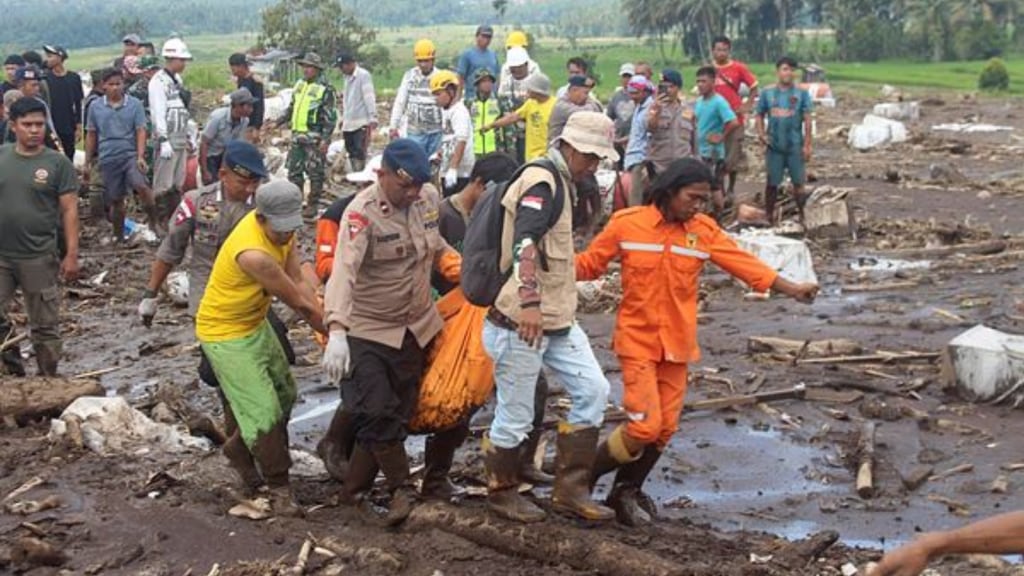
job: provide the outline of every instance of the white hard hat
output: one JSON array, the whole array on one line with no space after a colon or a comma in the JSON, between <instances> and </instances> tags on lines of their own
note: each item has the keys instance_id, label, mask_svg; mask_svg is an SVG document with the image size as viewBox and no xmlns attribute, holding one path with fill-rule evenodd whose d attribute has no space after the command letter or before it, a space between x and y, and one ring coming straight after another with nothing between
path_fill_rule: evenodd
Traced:
<instances>
[{"instance_id":1,"label":"white hard hat","mask_svg":"<svg viewBox=\"0 0 1024 576\"><path fill-rule=\"evenodd\" d=\"M529 63L529 55L526 49L521 47L514 47L507 50L507 62L508 66L513 67L520 66Z\"/></svg>"},{"instance_id":2,"label":"white hard hat","mask_svg":"<svg viewBox=\"0 0 1024 576\"><path fill-rule=\"evenodd\" d=\"M193 58L186 45L180 38L171 38L164 43L162 51L162 56L166 59L179 59L190 60Z\"/></svg>"}]
</instances>

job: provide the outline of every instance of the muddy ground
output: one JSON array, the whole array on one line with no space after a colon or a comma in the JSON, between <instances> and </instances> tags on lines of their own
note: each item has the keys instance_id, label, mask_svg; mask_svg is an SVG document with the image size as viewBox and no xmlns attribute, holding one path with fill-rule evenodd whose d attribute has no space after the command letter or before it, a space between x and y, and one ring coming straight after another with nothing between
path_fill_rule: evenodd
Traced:
<instances>
[{"instance_id":1,"label":"muddy ground","mask_svg":"<svg viewBox=\"0 0 1024 576\"><path fill-rule=\"evenodd\" d=\"M850 200L859 221L857 241L811 241L823 295L810 307L779 299L752 301L718 270L706 273L700 335L705 357L692 371L688 403L745 392L785 389L801 383L818 392L813 398L724 410L686 412L679 433L647 486L664 512L655 526L641 530L588 526L557 517L526 530L488 517L482 499L469 497L453 505L423 505L400 530L381 530L361 512L333 504L334 485L321 475L297 479L297 494L310 513L306 520L245 520L226 514L236 502L232 476L217 451L168 454L155 449L105 456L48 441L45 420L19 429L8 424L0 437L0 499L36 477L43 483L4 503L58 496L59 507L25 516L0 510L0 572L91 574L268 574L272 573L373 574L840 574L844 564L859 566L917 534L1024 507L1024 475L1008 465L1024 461L1019 446L1024 424L1012 407L967 404L942 388L937 360L861 364L802 362L783 354L750 354L748 337L775 336L799 341L846 337L865 350L937 352L955 335L978 322L1011 332L1024 332L1016 303L1024 299L1019 249L1024 239L1024 172L1019 161L1024 118L1016 116L1017 102L919 94L925 100L920 121L910 123L911 141L863 154L852 151L835 129L861 118L875 100L846 96L838 109L818 111L818 144L812 170L820 184L854 188ZM219 416L215 393L195 381L196 353L189 316L165 300L153 328L142 327L134 313L154 249L113 250L99 241L105 230L88 221L83 244L83 280L65 290L66 376L98 371L103 386L149 414L161 403L182 423L204 414ZM300 357L294 371L302 393L291 426L294 448L313 450L339 397L318 368L319 353L305 326L295 326L291 334ZM977 242L1005 237L1009 247L997 255L931 257L929 267L891 272L854 271L850 264L897 249ZM613 402L621 398L621 381L610 345L613 304L599 303L581 319L613 384ZM864 420L877 421L877 494L861 499L854 490L858 433ZM982 558L936 565L938 575L1016 574L1017 568L1000 559ZM26 547L25 537L51 544L65 555L49 567L10 563ZM1014 126L1016 131L968 135L933 132L930 125L965 119ZM461 449L455 473L469 487L483 485L478 440ZM939 474L967 464L974 468L908 489L901 478L922 466ZM746 174L740 190L753 195L763 174L757 168ZM550 421L558 417L560 395L556 384L549 402ZM304 568L296 564L306 542L312 551ZM997 477L1007 484L1002 494L991 491ZM411 451L419 455L422 439L412 438ZM22 311L15 306L11 316L24 322ZM474 425L486 426L485 409Z\"/></svg>"}]
</instances>

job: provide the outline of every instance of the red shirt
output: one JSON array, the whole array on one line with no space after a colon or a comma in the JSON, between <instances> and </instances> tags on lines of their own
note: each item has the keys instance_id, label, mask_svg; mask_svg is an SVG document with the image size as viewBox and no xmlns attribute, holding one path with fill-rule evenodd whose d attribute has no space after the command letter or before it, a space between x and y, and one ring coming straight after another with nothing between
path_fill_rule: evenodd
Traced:
<instances>
[{"instance_id":1,"label":"red shirt","mask_svg":"<svg viewBox=\"0 0 1024 576\"><path fill-rule=\"evenodd\" d=\"M722 66L716 65L717 75L715 83L716 92L725 98L732 109L742 121L742 115L738 114L742 103L742 99L739 93L741 85L746 84L752 90L757 87L757 79L745 64L736 60L732 60L727 64Z\"/></svg>"}]
</instances>

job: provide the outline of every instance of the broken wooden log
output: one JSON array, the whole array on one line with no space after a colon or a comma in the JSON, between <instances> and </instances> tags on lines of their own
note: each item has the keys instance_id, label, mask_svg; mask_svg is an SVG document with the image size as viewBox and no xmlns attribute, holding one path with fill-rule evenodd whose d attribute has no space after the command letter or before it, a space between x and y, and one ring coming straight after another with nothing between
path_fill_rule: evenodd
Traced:
<instances>
[{"instance_id":1,"label":"broken wooden log","mask_svg":"<svg viewBox=\"0 0 1024 576\"><path fill-rule=\"evenodd\" d=\"M903 362L921 360L934 360L940 357L940 353L923 352L890 353L884 352L867 355L853 355L818 358L811 358L799 361L798 364L830 364L853 363L886 363Z\"/></svg>"},{"instance_id":2,"label":"broken wooden log","mask_svg":"<svg viewBox=\"0 0 1024 576\"><path fill-rule=\"evenodd\" d=\"M14 418L20 425L42 417L56 417L77 398L84 396L104 396L105 392L98 380L34 377L8 379L0 388L0 418L10 416Z\"/></svg>"},{"instance_id":3,"label":"broken wooden log","mask_svg":"<svg viewBox=\"0 0 1024 576\"><path fill-rule=\"evenodd\" d=\"M919 282L913 281L891 281L889 282L884 282L861 284L844 284L842 287L843 292L848 292L852 293L859 292L880 292L894 290L915 288L919 286Z\"/></svg>"},{"instance_id":4,"label":"broken wooden log","mask_svg":"<svg viewBox=\"0 0 1024 576\"><path fill-rule=\"evenodd\" d=\"M822 357L855 355L863 353L863 349L857 342L847 339L832 339L813 341L805 341L763 336L748 337L748 352L752 354L765 353L770 353L796 355L806 344L806 350L803 358L818 358Z\"/></svg>"},{"instance_id":5,"label":"broken wooden log","mask_svg":"<svg viewBox=\"0 0 1024 576\"><path fill-rule=\"evenodd\" d=\"M368 546L358 546L334 537L326 537L316 541L317 546L331 552L344 561L358 568L372 568L376 572L382 571L389 572L401 572L406 564L402 556L396 552L390 552L380 548Z\"/></svg>"},{"instance_id":6,"label":"broken wooden log","mask_svg":"<svg viewBox=\"0 0 1024 576\"><path fill-rule=\"evenodd\" d=\"M936 474L929 478L930 481L939 481L954 475L964 473L970 472L974 470L974 465L970 463L965 463Z\"/></svg>"},{"instance_id":7,"label":"broken wooden log","mask_svg":"<svg viewBox=\"0 0 1024 576\"><path fill-rule=\"evenodd\" d=\"M965 254L988 255L1002 252L1007 249L1007 243L1001 239L981 242L934 247L908 248L888 250L880 252L877 255L889 258L936 258L949 256L955 254Z\"/></svg>"},{"instance_id":8,"label":"broken wooden log","mask_svg":"<svg viewBox=\"0 0 1024 576\"><path fill-rule=\"evenodd\" d=\"M641 548L611 537L603 537L596 531L559 526L558 537L553 537L554 531L527 528L519 524L507 523L465 508L455 507L441 503L428 503L415 507L405 525L405 529L428 528L442 531L512 556L524 556L543 563L565 564L574 569L609 576L633 576L637 574L652 576L674 576L688 573L686 567Z\"/></svg>"},{"instance_id":9,"label":"broken wooden log","mask_svg":"<svg viewBox=\"0 0 1024 576\"><path fill-rule=\"evenodd\" d=\"M874 464L875 446L876 426L875 422L869 420L862 424L858 445L859 462L856 480L856 489L859 496L864 499L870 499L875 494L874 474Z\"/></svg>"},{"instance_id":10,"label":"broken wooden log","mask_svg":"<svg viewBox=\"0 0 1024 576\"><path fill-rule=\"evenodd\" d=\"M694 402L689 406L689 410L715 410L723 408L750 405L766 402L793 399L802 399L806 393L806 386L802 384L788 389L727 397Z\"/></svg>"}]
</instances>

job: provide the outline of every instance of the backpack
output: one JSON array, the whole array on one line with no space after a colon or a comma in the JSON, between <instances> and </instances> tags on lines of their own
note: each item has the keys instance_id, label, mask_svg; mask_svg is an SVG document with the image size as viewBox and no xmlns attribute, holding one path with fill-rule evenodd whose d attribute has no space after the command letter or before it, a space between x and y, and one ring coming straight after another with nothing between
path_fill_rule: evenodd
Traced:
<instances>
[{"instance_id":1,"label":"backpack","mask_svg":"<svg viewBox=\"0 0 1024 576\"><path fill-rule=\"evenodd\" d=\"M503 228L505 217L505 209L501 202L509 188L528 167L541 167L552 174L556 183L552 214L548 229L556 224L564 207L565 193L560 175L552 162L547 159L538 159L520 167L509 181L491 185L483 194L472 212L463 243L461 274L461 287L468 301L477 306L492 306L510 276L513 269L501 270Z\"/></svg>"}]
</instances>

